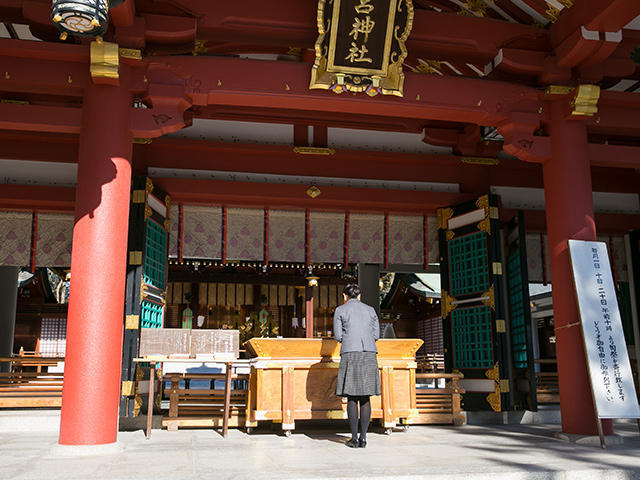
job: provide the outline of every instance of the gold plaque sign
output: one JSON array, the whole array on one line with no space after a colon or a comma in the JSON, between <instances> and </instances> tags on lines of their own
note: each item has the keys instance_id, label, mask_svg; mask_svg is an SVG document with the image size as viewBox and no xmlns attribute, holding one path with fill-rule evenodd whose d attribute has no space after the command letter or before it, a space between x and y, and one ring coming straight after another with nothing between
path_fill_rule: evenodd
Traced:
<instances>
[{"instance_id":1,"label":"gold plaque sign","mask_svg":"<svg viewBox=\"0 0 640 480\"><path fill-rule=\"evenodd\" d=\"M336 93L351 92L365 92L372 97L379 94L402 96L404 79L403 70L403 63L407 55L405 43L411 31L413 20L413 9L412 0L319 0L318 9L318 27L319 35L316 45L316 59L313 67L310 85L310 89L329 89Z\"/></svg>"}]
</instances>

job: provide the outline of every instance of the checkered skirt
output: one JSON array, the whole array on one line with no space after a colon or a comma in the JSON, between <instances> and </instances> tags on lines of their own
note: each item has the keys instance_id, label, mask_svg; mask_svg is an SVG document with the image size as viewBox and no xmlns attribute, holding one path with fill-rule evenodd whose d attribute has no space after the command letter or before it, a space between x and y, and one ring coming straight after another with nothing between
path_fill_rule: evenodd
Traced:
<instances>
[{"instance_id":1,"label":"checkered skirt","mask_svg":"<svg viewBox=\"0 0 640 480\"><path fill-rule=\"evenodd\" d=\"M376 352L345 352L341 356L336 385L336 395L341 396L372 396L381 394L381 383L377 360L377 356Z\"/></svg>"}]
</instances>

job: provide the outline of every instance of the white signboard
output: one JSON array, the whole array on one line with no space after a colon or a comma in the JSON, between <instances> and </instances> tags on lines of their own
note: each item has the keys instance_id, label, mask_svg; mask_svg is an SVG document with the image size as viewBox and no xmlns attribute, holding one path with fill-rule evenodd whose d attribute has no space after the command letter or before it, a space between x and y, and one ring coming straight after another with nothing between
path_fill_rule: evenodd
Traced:
<instances>
[{"instance_id":1,"label":"white signboard","mask_svg":"<svg viewBox=\"0 0 640 480\"><path fill-rule=\"evenodd\" d=\"M588 365L597 414L599 418L640 418L640 408L638 403L619 310L606 244L602 242L573 240L569 240L569 248Z\"/></svg>"}]
</instances>

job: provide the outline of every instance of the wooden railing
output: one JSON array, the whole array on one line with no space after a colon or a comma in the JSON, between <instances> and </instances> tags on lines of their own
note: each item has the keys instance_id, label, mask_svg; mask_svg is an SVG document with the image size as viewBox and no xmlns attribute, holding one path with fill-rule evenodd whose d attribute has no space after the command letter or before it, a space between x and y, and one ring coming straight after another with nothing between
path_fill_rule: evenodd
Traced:
<instances>
[{"instance_id":1,"label":"wooden railing","mask_svg":"<svg viewBox=\"0 0 640 480\"><path fill-rule=\"evenodd\" d=\"M435 372L444 371L445 368L444 363L444 355L438 354L427 354L423 356L416 357L417 366L417 370L421 372Z\"/></svg>"},{"instance_id":2,"label":"wooden railing","mask_svg":"<svg viewBox=\"0 0 640 480\"><path fill-rule=\"evenodd\" d=\"M433 380L433 388L416 388L416 407L418 411L418 417L412 419L412 423L421 424L448 424L461 425L465 423L466 419L466 415L461 408L461 395L466 392L459 385L459 380L464 376L460 374L432 373L416 373L416 380L419 386L421 380ZM445 384L444 388L440 388L441 380L444 380Z\"/></svg>"}]
</instances>

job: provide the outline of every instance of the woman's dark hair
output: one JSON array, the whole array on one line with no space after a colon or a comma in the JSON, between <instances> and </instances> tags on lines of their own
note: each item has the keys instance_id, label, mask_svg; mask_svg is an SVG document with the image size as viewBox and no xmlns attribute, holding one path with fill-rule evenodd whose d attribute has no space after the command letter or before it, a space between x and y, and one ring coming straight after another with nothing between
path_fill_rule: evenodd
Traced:
<instances>
[{"instance_id":1,"label":"woman's dark hair","mask_svg":"<svg viewBox=\"0 0 640 480\"><path fill-rule=\"evenodd\" d=\"M343 294L345 295L349 298L356 298L361 294L361 290L358 284L348 284L343 290Z\"/></svg>"}]
</instances>

